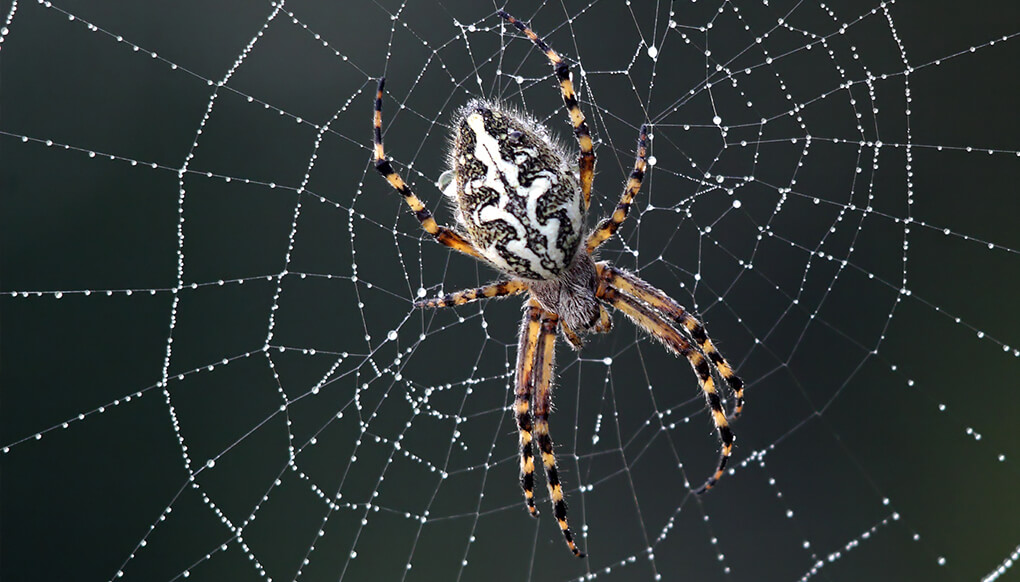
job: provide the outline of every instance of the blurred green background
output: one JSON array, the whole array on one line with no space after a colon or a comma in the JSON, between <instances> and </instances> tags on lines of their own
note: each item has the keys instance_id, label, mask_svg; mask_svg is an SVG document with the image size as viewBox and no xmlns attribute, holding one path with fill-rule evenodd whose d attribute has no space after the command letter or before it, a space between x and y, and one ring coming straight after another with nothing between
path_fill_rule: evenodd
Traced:
<instances>
[{"instance_id":1,"label":"blurred green background","mask_svg":"<svg viewBox=\"0 0 1020 582\"><path fill-rule=\"evenodd\" d=\"M1020 543L1017 478L1018 212L1018 9L1013 2L940 2L507 4L573 63L600 157L591 219L612 210L632 160L637 125L654 120L656 160L631 220L601 254L661 287L700 315L749 386L734 459L736 471L705 497L689 493L714 467L717 444L691 371L617 315L613 335L593 338L580 355L559 346L556 409L552 423L575 530L590 558L580 562L568 554L545 502L537 522L526 517L517 482L515 430L508 411L520 299L423 314L409 305L422 287L431 295L485 283L495 272L433 244L370 165L370 119L375 77L386 74L386 150L444 223L454 219L433 183L443 170L448 126L455 109L474 95L495 98L530 110L567 142L571 135L543 55L492 16L497 5L465 2L287 2L273 19L270 3L3 3L8 19L0 55L0 447L0 579L12 580L138 580L455 580L656 580L975 580L995 569Z\"/></svg>"}]
</instances>

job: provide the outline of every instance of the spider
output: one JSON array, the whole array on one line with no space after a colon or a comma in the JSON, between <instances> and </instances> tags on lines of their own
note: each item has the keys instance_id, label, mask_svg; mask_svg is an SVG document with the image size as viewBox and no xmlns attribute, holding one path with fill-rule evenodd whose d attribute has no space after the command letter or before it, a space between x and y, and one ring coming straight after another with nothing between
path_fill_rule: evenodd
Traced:
<instances>
[{"instance_id":1,"label":"spider","mask_svg":"<svg viewBox=\"0 0 1020 582\"><path fill-rule=\"evenodd\" d=\"M534 119L493 102L474 99L456 113L449 159L450 169L440 180L440 188L456 202L456 218L463 231L442 227L393 167L385 154L382 136L382 101L385 78L379 79L374 108L374 154L376 170L400 193L423 227L438 242L489 264L509 277L503 281L414 302L417 307L432 308L462 305L472 301L528 293L518 344L513 409L519 435L520 480L529 514L536 516L532 440L537 440L554 514L571 553L580 558L586 555L577 547L567 521L567 510L549 429L555 339L558 331L576 351L582 348L581 334L610 332L612 324L606 304L621 312L675 354L687 357L709 406L722 446L716 470L696 492L708 491L721 478L735 442L728 422L740 414L743 404L743 384L709 338L704 327L676 301L630 272L593 259L596 250L619 229L641 185L647 164L649 126L640 128L635 162L615 211L585 236L583 230L594 178L595 153L589 130L575 94L568 64L526 25L501 9L497 14L528 37L551 62L580 150L576 171L568 161L567 150L553 139L549 130ZM736 397L732 415L726 416L712 373L716 371Z\"/></svg>"}]
</instances>

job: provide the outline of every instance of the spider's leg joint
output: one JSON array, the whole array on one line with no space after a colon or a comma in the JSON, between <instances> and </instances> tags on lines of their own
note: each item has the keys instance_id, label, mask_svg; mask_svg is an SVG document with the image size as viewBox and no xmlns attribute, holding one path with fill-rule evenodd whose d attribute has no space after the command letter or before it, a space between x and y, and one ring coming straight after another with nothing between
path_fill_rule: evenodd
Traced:
<instances>
[{"instance_id":1,"label":"spider's leg joint","mask_svg":"<svg viewBox=\"0 0 1020 582\"><path fill-rule=\"evenodd\" d=\"M394 173L392 166L389 160L385 157L378 157L375 161L375 168L385 177L390 175Z\"/></svg>"},{"instance_id":2,"label":"spider's leg joint","mask_svg":"<svg viewBox=\"0 0 1020 582\"><path fill-rule=\"evenodd\" d=\"M561 321L560 323L562 332L564 336L575 351L579 351L583 348L584 342L574 331Z\"/></svg>"},{"instance_id":3,"label":"spider's leg joint","mask_svg":"<svg viewBox=\"0 0 1020 582\"><path fill-rule=\"evenodd\" d=\"M569 67L566 62L562 60L556 64L554 70L559 80L571 80L571 75ZM576 105L576 98L575 103Z\"/></svg>"},{"instance_id":4,"label":"spider's leg joint","mask_svg":"<svg viewBox=\"0 0 1020 582\"><path fill-rule=\"evenodd\" d=\"M593 329L597 333L607 333L611 331L612 327L612 319L609 313L601 303L599 306L600 311L599 314L599 318Z\"/></svg>"}]
</instances>

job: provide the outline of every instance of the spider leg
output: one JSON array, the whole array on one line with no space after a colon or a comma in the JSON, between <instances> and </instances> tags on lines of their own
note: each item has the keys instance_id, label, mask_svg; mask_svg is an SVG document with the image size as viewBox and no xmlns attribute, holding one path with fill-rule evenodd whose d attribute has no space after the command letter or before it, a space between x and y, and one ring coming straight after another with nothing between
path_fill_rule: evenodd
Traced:
<instances>
[{"instance_id":1,"label":"spider leg","mask_svg":"<svg viewBox=\"0 0 1020 582\"><path fill-rule=\"evenodd\" d=\"M599 315L593 326L587 331L597 333L608 333L612 327L612 320L604 306L599 303ZM584 345L584 341L575 330L567 326L567 325L562 319L560 322L560 328L563 335L575 351L581 350Z\"/></svg>"},{"instance_id":2,"label":"spider leg","mask_svg":"<svg viewBox=\"0 0 1020 582\"><path fill-rule=\"evenodd\" d=\"M403 196L406 203L413 212L425 231L434 237L436 241L463 253L482 259L480 254L469 241L453 230L437 224L432 214L393 168L385 155L382 136L382 100L385 77L379 79L374 108L374 149L375 167L391 186Z\"/></svg>"},{"instance_id":3,"label":"spider leg","mask_svg":"<svg viewBox=\"0 0 1020 582\"><path fill-rule=\"evenodd\" d=\"M527 305L521 326L517 357L514 414L519 433L520 481L529 513L534 517L539 516L534 501L534 463L532 443L533 416L530 408L534 385L535 359L541 333L541 326L540 322L542 311L536 300L530 299Z\"/></svg>"},{"instance_id":4,"label":"spider leg","mask_svg":"<svg viewBox=\"0 0 1020 582\"><path fill-rule=\"evenodd\" d=\"M687 358L698 378L701 388L712 411L712 417L722 444L721 454L716 470L696 492L700 494L713 487L722 476L733 448L734 436L730 428L714 383L708 361L701 351L685 339L681 334L659 315L636 299L616 288L604 283L599 286L598 296L620 310L639 326L663 343L669 351Z\"/></svg>"},{"instance_id":5,"label":"spider leg","mask_svg":"<svg viewBox=\"0 0 1020 582\"><path fill-rule=\"evenodd\" d=\"M418 300L414 302L415 307L424 308L437 308L460 305L482 299L496 298L519 294L528 289L528 285L521 280L513 279L494 283L481 287L463 290L446 294L440 297Z\"/></svg>"},{"instance_id":6,"label":"spider leg","mask_svg":"<svg viewBox=\"0 0 1020 582\"><path fill-rule=\"evenodd\" d=\"M612 320L607 310L600 303L599 308L600 309L599 320L593 329L594 332L599 333L607 333L611 331L612 327Z\"/></svg>"},{"instance_id":7,"label":"spider leg","mask_svg":"<svg viewBox=\"0 0 1020 582\"><path fill-rule=\"evenodd\" d=\"M549 494L554 510L554 514L568 546L572 553L578 557L585 557L584 553L579 550L575 543L567 522L567 509L559 476L548 424L548 417L551 410L551 379L554 362L554 348L559 317L555 314L544 310L541 317L541 331L535 356L534 373L535 392L534 397L534 414L535 424L534 428L545 469Z\"/></svg>"},{"instance_id":8,"label":"spider leg","mask_svg":"<svg viewBox=\"0 0 1020 582\"><path fill-rule=\"evenodd\" d=\"M579 146L579 171L580 183L585 205L585 211L589 207L594 174L595 158L592 139L583 114L579 106L574 89L568 64L535 33L526 25L503 10L498 10L497 14L526 35L546 55L553 67L560 84L562 97L570 118Z\"/></svg>"},{"instance_id":9,"label":"spider leg","mask_svg":"<svg viewBox=\"0 0 1020 582\"><path fill-rule=\"evenodd\" d=\"M561 331L574 350L579 352L583 347L584 343L581 337L572 329L562 322L560 324Z\"/></svg>"},{"instance_id":10,"label":"spider leg","mask_svg":"<svg viewBox=\"0 0 1020 582\"><path fill-rule=\"evenodd\" d=\"M627 217L631 205L642 184L647 163L648 137L648 127L646 123L640 127L635 163L620 200L612 215L602 220L597 227L589 236L586 245L587 251L590 255L602 244L612 236Z\"/></svg>"},{"instance_id":11,"label":"spider leg","mask_svg":"<svg viewBox=\"0 0 1020 582\"><path fill-rule=\"evenodd\" d=\"M707 333L705 327L682 306L662 291L652 286L632 273L614 267L606 263L599 263L599 273L612 286L636 298L654 308L677 324L684 327L699 345L702 351L711 361L734 395L735 403L730 421L740 416L744 403L744 383L735 373L730 365L716 348Z\"/></svg>"}]
</instances>

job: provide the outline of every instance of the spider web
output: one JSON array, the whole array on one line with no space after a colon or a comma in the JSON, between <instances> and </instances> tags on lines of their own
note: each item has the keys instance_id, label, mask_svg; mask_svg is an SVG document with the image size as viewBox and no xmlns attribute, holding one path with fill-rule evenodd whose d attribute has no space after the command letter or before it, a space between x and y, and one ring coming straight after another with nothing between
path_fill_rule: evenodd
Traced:
<instances>
[{"instance_id":1,"label":"spider web","mask_svg":"<svg viewBox=\"0 0 1020 582\"><path fill-rule=\"evenodd\" d=\"M1013 3L760 1L512 3L504 8L532 25L571 63L599 157L590 223L613 210L630 166L639 123L652 122L651 168L630 219L600 255L670 293L699 316L749 386L731 470L709 495L690 494L712 470L719 447L692 372L618 315L611 335L593 337L581 353L558 347L556 409L551 421L573 526L590 557L576 561L565 548L545 498L538 521L527 518L517 480L516 440L510 409L520 298L422 313L411 300L486 283L497 274L430 241L370 164L370 117L375 77L388 75L384 120L388 154L443 223L453 220L437 188L452 111L473 96L502 99L535 114L566 140L570 132L548 63L529 41L494 17L496 5L412 0L352 6L330 2L121 4L67 1L4 3L0 134L2 346L0 577L6 580L661 580L988 580L1015 577L1020 541L1016 464L1018 279L1017 9Z\"/></svg>"}]
</instances>

